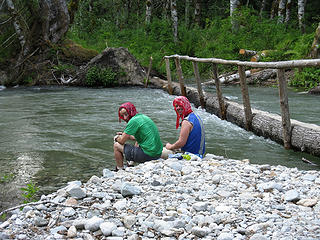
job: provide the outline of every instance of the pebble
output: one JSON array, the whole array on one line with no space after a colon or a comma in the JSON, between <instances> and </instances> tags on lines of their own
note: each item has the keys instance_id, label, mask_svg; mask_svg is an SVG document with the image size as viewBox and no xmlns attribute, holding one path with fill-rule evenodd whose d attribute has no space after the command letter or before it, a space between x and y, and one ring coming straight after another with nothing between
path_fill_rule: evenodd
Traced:
<instances>
[{"instance_id":1,"label":"pebble","mask_svg":"<svg viewBox=\"0 0 320 240\"><path fill-rule=\"evenodd\" d=\"M311 240L320 239L320 173L314 170L306 171L282 166L258 165L250 164L248 159L240 160L228 159L208 153L204 159L193 158L189 160L170 158L166 160L161 159L148 162L116 172L104 169L101 177L93 176L85 183L78 181L69 182L67 186L51 194L42 196L39 204L25 206L22 210L17 209L7 214L8 218L0 224L0 239L33 239L37 240L70 239L85 240L90 239L139 240L158 239L175 240L204 239L233 240L307 239Z\"/></svg>"}]
</instances>

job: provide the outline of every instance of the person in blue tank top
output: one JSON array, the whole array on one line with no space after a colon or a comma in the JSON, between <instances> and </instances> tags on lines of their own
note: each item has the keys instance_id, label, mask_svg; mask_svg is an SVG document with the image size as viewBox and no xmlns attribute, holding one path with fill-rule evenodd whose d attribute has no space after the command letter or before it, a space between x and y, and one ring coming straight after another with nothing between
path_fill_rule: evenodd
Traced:
<instances>
[{"instance_id":1,"label":"person in blue tank top","mask_svg":"<svg viewBox=\"0 0 320 240\"><path fill-rule=\"evenodd\" d=\"M205 133L203 124L201 118L197 114L192 111L190 102L185 96L180 96L175 98L173 102L174 109L177 115L176 126L177 130L180 124L181 128L179 138L174 144L167 143L165 147L169 150L173 150L180 149L185 152L187 152L195 154L202 158L205 152Z\"/></svg>"}]
</instances>

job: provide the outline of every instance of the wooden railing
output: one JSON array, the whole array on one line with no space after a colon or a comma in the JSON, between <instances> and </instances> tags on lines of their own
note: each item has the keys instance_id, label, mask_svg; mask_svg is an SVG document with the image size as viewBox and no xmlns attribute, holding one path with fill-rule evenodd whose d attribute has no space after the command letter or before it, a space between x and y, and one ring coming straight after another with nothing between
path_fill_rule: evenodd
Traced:
<instances>
[{"instance_id":1,"label":"wooden railing","mask_svg":"<svg viewBox=\"0 0 320 240\"><path fill-rule=\"evenodd\" d=\"M221 119L226 119L226 112L224 100L223 101L221 86L218 77L217 64L233 65L239 66L238 67L244 109L245 121L245 126L246 130L251 130L253 114L252 113L246 80L245 67L258 68L265 68L278 69L277 73L279 88L279 93L283 133L283 142L286 149L291 149L291 125L288 98L287 82L285 78L285 69L309 67L320 67L320 59L310 59L274 62L250 62L234 60L228 60L213 58L200 58L176 55L169 56L164 56L166 67L169 94L173 93L170 65L170 58L174 59L176 67L177 75L180 84L181 94L186 97L186 91L180 60L192 61L201 107L205 107L204 95L202 89L200 76L198 67L198 63L211 63L212 65L213 76L215 83Z\"/></svg>"}]
</instances>

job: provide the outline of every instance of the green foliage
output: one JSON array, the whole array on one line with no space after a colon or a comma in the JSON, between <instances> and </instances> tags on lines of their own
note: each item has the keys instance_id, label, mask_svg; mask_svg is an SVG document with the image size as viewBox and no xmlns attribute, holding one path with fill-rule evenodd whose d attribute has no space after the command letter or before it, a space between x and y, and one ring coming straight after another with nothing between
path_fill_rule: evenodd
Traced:
<instances>
[{"instance_id":1,"label":"green foliage","mask_svg":"<svg viewBox=\"0 0 320 240\"><path fill-rule=\"evenodd\" d=\"M23 191L22 195L24 198L24 203L27 203L31 202L36 201L36 195L39 190L40 190L31 180L30 184L29 182L25 188L21 188L21 191Z\"/></svg>"},{"instance_id":2,"label":"green foliage","mask_svg":"<svg viewBox=\"0 0 320 240\"><path fill-rule=\"evenodd\" d=\"M0 218L1 221L5 221L7 218L7 214L5 213L1 215Z\"/></svg>"},{"instance_id":3,"label":"green foliage","mask_svg":"<svg viewBox=\"0 0 320 240\"><path fill-rule=\"evenodd\" d=\"M6 174L0 177L0 183L7 183L13 180L15 176L13 173L9 173L11 174Z\"/></svg>"},{"instance_id":4,"label":"green foliage","mask_svg":"<svg viewBox=\"0 0 320 240\"><path fill-rule=\"evenodd\" d=\"M86 75L86 78L85 83L87 86L94 87L100 86L109 87L117 86L118 84L117 77L117 73L113 72L111 68L103 68L96 66L92 66L88 71Z\"/></svg>"},{"instance_id":5,"label":"green foliage","mask_svg":"<svg viewBox=\"0 0 320 240\"><path fill-rule=\"evenodd\" d=\"M68 33L68 37L85 47L101 51L107 47L125 47L135 56L142 65L147 66L151 55L153 59L153 68L164 75L166 71L163 56L175 54L207 58L213 57L217 58L250 61L239 55L239 49L246 49L258 51L271 50L267 57L262 58L261 61L276 61L306 58L313 38L316 25L306 24L308 33L302 35L298 28L296 14L292 18L289 25L277 23L277 19L271 20L268 13L262 18L259 12L261 4L250 3L248 8L243 7L234 13L234 19L238 24L237 33L233 30L228 10L225 5L229 1L215 1L208 5L208 8L204 9L202 16L203 28L191 23L189 27L184 25L184 5L183 1L178 5L179 25L179 43L173 43L172 24L170 19L165 18L166 12L160 7L154 9L151 23L147 26L144 25L144 2L131 2L129 16L124 9L127 5L125 1L99 0L95 1L85 0L79 3L79 9L75 17L75 22ZM94 69L88 74L87 81L90 86L102 85L100 70ZM193 77L192 63L181 61L184 77ZM200 75L210 75L211 68L210 64L199 64ZM219 73L236 70L236 66L219 65ZM172 76L175 77L175 62L170 61ZM307 17L309 23L313 21L319 23L313 15ZM194 12L192 3L189 11Z\"/></svg>"},{"instance_id":6,"label":"green foliage","mask_svg":"<svg viewBox=\"0 0 320 240\"><path fill-rule=\"evenodd\" d=\"M318 68L305 68L300 72L296 71L294 79L292 79L289 83L289 85L293 87L302 88L306 90L309 90L315 87L320 85L320 69Z\"/></svg>"}]
</instances>

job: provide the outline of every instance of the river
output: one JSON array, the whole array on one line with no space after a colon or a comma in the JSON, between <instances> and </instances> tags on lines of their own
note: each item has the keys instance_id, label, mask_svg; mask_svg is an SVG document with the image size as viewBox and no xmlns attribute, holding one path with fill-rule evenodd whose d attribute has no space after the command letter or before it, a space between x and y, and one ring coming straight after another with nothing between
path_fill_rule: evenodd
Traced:
<instances>
[{"instance_id":1,"label":"river","mask_svg":"<svg viewBox=\"0 0 320 240\"><path fill-rule=\"evenodd\" d=\"M139 88L103 88L99 89L67 87L37 87L4 89L0 91L0 176L2 180L0 184L0 210L22 202L20 188L31 182L35 183L40 189L40 193L47 194L64 186L68 181L79 180L85 182L93 175L101 176L103 168L114 168L113 146L113 137L116 131L120 131L124 129L126 123L118 121L117 110L120 104L127 101L133 102L136 106L138 111L151 117L158 126L162 142L172 142L177 139L179 131L175 129L175 113L172 106L172 102L175 96L170 96L164 90ZM320 167L307 164L300 160L304 157L313 162L320 164L320 159L311 155L290 150L284 150L283 146L263 137L259 137L237 126L208 113L201 109L193 109L200 114L204 122L206 134L206 152L235 159L249 159L251 163L277 165L283 165L307 170L315 169L319 171ZM320 125L319 120L319 97L290 92L289 99L299 99L299 104L289 104L292 115L295 119ZM277 113L280 112L277 90L270 88L251 88L250 97L253 107ZM235 101L241 101L239 87L223 87L224 95ZM4 176L13 176L4 182ZM206 92L214 89L206 88Z\"/></svg>"}]
</instances>

